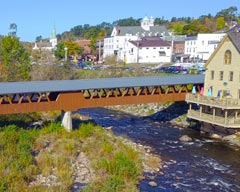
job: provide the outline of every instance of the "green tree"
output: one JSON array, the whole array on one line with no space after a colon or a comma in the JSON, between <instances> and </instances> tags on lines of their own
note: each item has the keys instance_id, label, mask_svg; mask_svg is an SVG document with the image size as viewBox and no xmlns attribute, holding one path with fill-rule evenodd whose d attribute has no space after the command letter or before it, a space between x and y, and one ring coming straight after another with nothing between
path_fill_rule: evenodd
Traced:
<instances>
[{"instance_id":1,"label":"green tree","mask_svg":"<svg viewBox=\"0 0 240 192\"><path fill-rule=\"evenodd\" d=\"M2 81L14 81L29 80L30 78L30 72L31 68L30 61L30 56L29 54L24 47L20 42L18 38L11 36L7 36L0 40L0 59L2 62L0 72L0 76Z\"/></svg>"},{"instance_id":2,"label":"green tree","mask_svg":"<svg viewBox=\"0 0 240 192\"><path fill-rule=\"evenodd\" d=\"M68 56L72 56L81 55L83 53L84 49L84 48L78 45L77 42L67 41L63 42L61 42L57 44L56 49L54 53L55 57L59 59L63 59L65 56L65 48L69 49L67 51Z\"/></svg>"},{"instance_id":3,"label":"green tree","mask_svg":"<svg viewBox=\"0 0 240 192\"><path fill-rule=\"evenodd\" d=\"M231 21L236 19L237 15L237 10L238 10L236 6L232 6L226 9L224 9L220 11L216 14L216 17L222 17L220 16L225 17L223 18L227 21Z\"/></svg>"},{"instance_id":4,"label":"green tree","mask_svg":"<svg viewBox=\"0 0 240 192\"><path fill-rule=\"evenodd\" d=\"M116 22L118 26L139 26L140 24L140 19L136 19L138 20L132 18L132 17L129 18L121 19L117 21Z\"/></svg>"},{"instance_id":5,"label":"green tree","mask_svg":"<svg viewBox=\"0 0 240 192\"><path fill-rule=\"evenodd\" d=\"M11 23L9 27L10 32L9 33L10 36L15 37L16 37L17 31L17 25L15 23Z\"/></svg>"},{"instance_id":6,"label":"green tree","mask_svg":"<svg viewBox=\"0 0 240 192\"><path fill-rule=\"evenodd\" d=\"M224 17L219 17L217 18L216 29L218 30L222 29L225 25L225 21Z\"/></svg>"},{"instance_id":7,"label":"green tree","mask_svg":"<svg viewBox=\"0 0 240 192\"><path fill-rule=\"evenodd\" d=\"M96 38L92 38L90 42L89 46L91 50L92 51L96 50L96 45L97 39Z\"/></svg>"},{"instance_id":8,"label":"green tree","mask_svg":"<svg viewBox=\"0 0 240 192\"><path fill-rule=\"evenodd\" d=\"M65 52L64 48L65 48L64 42L59 42L56 46L56 48L54 52L54 54L57 59L61 59L65 57Z\"/></svg>"},{"instance_id":9,"label":"green tree","mask_svg":"<svg viewBox=\"0 0 240 192\"><path fill-rule=\"evenodd\" d=\"M174 33L178 35L182 35L183 33L183 27L184 25L180 22L175 23L172 27L171 27Z\"/></svg>"},{"instance_id":10,"label":"green tree","mask_svg":"<svg viewBox=\"0 0 240 192\"><path fill-rule=\"evenodd\" d=\"M42 39L43 39L41 35L39 36L37 36L35 41L38 42L42 41Z\"/></svg>"},{"instance_id":11,"label":"green tree","mask_svg":"<svg viewBox=\"0 0 240 192\"><path fill-rule=\"evenodd\" d=\"M96 27L90 27L88 31L85 33L84 37L85 39L89 39L96 38L97 37L100 30L100 28Z\"/></svg>"}]
</instances>

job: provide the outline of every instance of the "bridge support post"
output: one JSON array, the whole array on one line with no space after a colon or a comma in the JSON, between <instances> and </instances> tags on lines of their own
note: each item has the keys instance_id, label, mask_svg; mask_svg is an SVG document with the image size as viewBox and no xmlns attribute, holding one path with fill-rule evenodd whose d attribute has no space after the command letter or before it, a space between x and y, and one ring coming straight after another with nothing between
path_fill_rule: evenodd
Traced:
<instances>
[{"instance_id":1,"label":"bridge support post","mask_svg":"<svg viewBox=\"0 0 240 192\"><path fill-rule=\"evenodd\" d=\"M65 130L69 132L72 131L72 122L71 111L65 111L67 112L63 111L62 112L62 125L65 129Z\"/></svg>"}]
</instances>

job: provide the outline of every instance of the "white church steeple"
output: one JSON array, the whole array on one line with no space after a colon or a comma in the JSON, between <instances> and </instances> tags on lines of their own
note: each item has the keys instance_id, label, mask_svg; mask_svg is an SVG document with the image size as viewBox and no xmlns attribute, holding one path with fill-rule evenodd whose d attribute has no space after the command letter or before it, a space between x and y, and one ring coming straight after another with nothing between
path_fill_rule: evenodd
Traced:
<instances>
[{"instance_id":1,"label":"white church steeple","mask_svg":"<svg viewBox=\"0 0 240 192\"><path fill-rule=\"evenodd\" d=\"M52 45L53 48L55 48L57 44L57 42L56 29L55 24L54 24L50 38L50 40L49 40Z\"/></svg>"}]
</instances>

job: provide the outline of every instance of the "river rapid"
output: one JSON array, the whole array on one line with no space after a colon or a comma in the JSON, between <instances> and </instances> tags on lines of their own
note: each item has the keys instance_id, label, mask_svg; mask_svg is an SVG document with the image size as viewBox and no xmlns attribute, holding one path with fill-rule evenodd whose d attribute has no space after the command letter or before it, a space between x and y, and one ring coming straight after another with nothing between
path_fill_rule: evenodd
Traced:
<instances>
[{"instance_id":1,"label":"river rapid","mask_svg":"<svg viewBox=\"0 0 240 192\"><path fill-rule=\"evenodd\" d=\"M78 111L79 113L90 117L98 124L104 127L113 126L112 131L117 135L127 135L132 141L146 145L151 146L154 154L160 155L162 160L163 160L161 172L153 175L145 172L145 179L140 182L138 186L139 191L144 192L157 192L161 191L174 192L240 192L240 150L233 146L228 145L218 141L202 137L199 132L191 129L174 126L168 123L152 119L148 117L138 117L118 111L102 108L95 108L91 109L82 109ZM192 142L182 142L178 139L183 135L189 135L193 140ZM152 187L148 184L151 180L157 183L157 187Z\"/></svg>"}]
</instances>

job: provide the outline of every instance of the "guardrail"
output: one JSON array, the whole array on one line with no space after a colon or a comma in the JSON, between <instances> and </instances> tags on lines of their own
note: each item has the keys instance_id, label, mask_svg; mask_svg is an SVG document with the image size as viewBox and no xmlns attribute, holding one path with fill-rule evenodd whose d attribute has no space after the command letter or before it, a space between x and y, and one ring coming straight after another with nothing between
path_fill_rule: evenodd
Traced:
<instances>
[{"instance_id":1,"label":"guardrail","mask_svg":"<svg viewBox=\"0 0 240 192\"><path fill-rule=\"evenodd\" d=\"M214 107L218 108L229 109L240 109L240 101L239 99L227 98L221 98L215 97L205 96L198 94L187 93L186 96L186 102L188 102L205 105Z\"/></svg>"}]
</instances>

